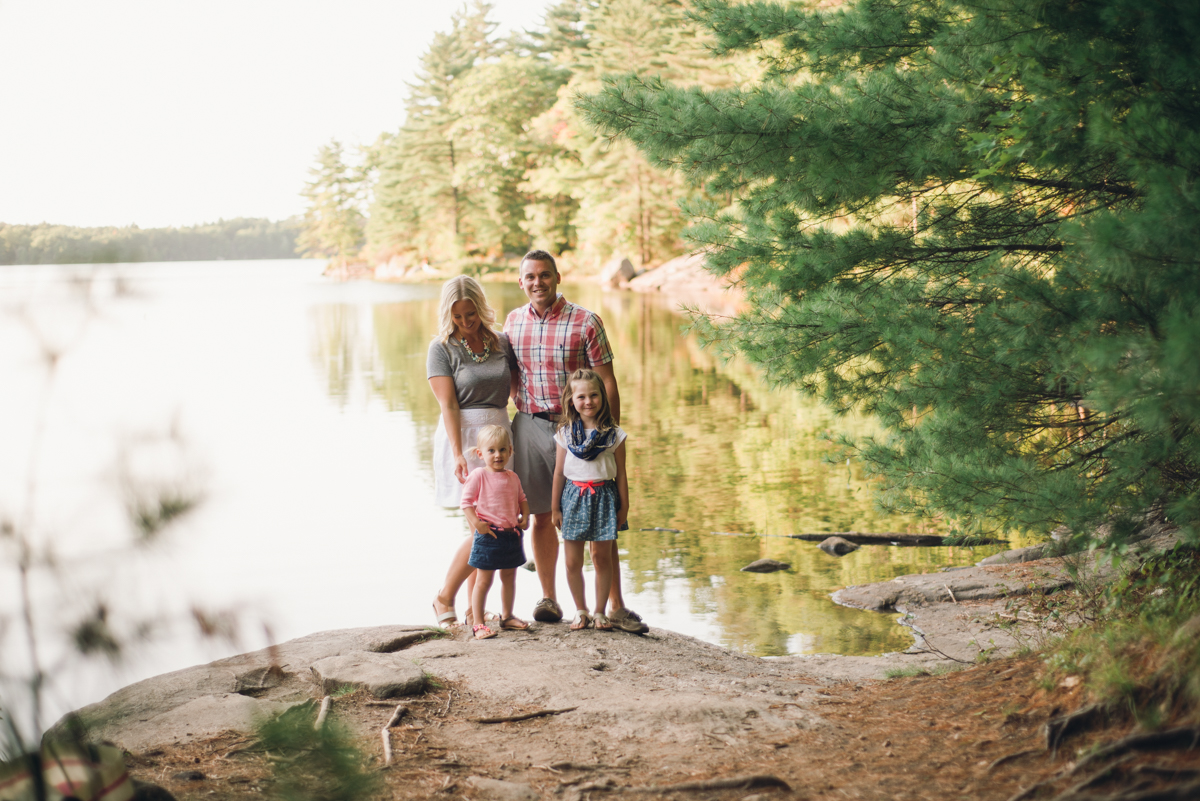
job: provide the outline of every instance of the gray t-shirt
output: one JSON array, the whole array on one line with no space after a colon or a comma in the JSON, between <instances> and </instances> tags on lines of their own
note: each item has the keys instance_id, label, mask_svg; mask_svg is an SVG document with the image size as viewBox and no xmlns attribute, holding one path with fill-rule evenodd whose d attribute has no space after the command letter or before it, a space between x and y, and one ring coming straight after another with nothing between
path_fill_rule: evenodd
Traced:
<instances>
[{"instance_id":1,"label":"gray t-shirt","mask_svg":"<svg viewBox=\"0 0 1200 801\"><path fill-rule=\"evenodd\" d=\"M507 406L510 387L510 371L518 368L507 335L498 332L499 346L493 346L487 360L477 364L458 341L452 338L446 342L436 340L430 344L427 360L427 378L438 376L449 376L453 380L459 409L488 408L502 408Z\"/></svg>"}]
</instances>

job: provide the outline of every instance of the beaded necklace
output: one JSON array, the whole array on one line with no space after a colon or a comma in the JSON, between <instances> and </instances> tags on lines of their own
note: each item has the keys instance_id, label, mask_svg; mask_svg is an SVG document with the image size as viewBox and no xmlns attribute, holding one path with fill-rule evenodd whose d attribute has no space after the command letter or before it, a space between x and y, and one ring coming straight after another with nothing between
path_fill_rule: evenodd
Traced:
<instances>
[{"instance_id":1,"label":"beaded necklace","mask_svg":"<svg viewBox=\"0 0 1200 801\"><path fill-rule=\"evenodd\" d=\"M460 338L460 343L469 355L473 362L478 363L482 363L486 361L490 354L490 342L486 337L482 337L484 345L483 354L476 354L469 345L465 336Z\"/></svg>"}]
</instances>

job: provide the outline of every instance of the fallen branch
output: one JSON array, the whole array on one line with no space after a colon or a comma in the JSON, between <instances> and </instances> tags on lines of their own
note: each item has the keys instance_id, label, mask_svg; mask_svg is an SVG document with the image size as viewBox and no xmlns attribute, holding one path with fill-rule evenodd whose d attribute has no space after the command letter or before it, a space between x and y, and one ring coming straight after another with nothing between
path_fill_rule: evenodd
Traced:
<instances>
[{"instance_id":1,"label":"fallen branch","mask_svg":"<svg viewBox=\"0 0 1200 801\"><path fill-rule=\"evenodd\" d=\"M542 710L534 712L517 715L486 718L476 718L468 719L472 722L483 724L489 724L509 722L515 722L547 716L557 715L576 710L578 707L567 708L554 710Z\"/></svg>"},{"instance_id":2,"label":"fallen branch","mask_svg":"<svg viewBox=\"0 0 1200 801\"><path fill-rule=\"evenodd\" d=\"M322 699L318 715L314 724L314 730L320 730L323 725L328 713L332 700L331 696L327 695Z\"/></svg>"},{"instance_id":3,"label":"fallen branch","mask_svg":"<svg viewBox=\"0 0 1200 801\"><path fill-rule=\"evenodd\" d=\"M403 704L398 704L393 713L383 728L385 731L391 728L398 723L401 718L407 713L407 707Z\"/></svg>"},{"instance_id":4,"label":"fallen branch","mask_svg":"<svg viewBox=\"0 0 1200 801\"><path fill-rule=\"evenodd\" d=\"M634 791L666 793L671 792L720 790L729 789L755 789L777 787L787 791L791 790L790 784L773 775L753 775L749 776L691 782L672 785L652 785L645 787L635 787L627 789Z\"/></svg>"},{"instance_id":5,"label":"fallen branch","mask_svg":"<svg viewBox=\"0 0 1200 801\"><path fill-rule=\"evenodd\" d=\"M381 730L381 734L383 745L384 760L385 766L389 766L392 760L392 749L390 737L390 729L385 727L385 728Z\"/></svg>"},{"instance_id":6,"label":"fallen branch","mask_svg":"<svg viewBox=\"0 0 1200 801\"><path fill-rule=\"evenodd\" d=\"M958 603L952 591L949 587L948 584L944 584L944 587L948 593L952 601L957 605Z\"/></svg>"}]
</instances>

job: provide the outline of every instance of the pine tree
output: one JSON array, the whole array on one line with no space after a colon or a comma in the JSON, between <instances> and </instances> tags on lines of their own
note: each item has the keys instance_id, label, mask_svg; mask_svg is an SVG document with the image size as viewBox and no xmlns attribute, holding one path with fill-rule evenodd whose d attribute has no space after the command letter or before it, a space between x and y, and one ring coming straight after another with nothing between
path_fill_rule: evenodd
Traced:
<instances>
[{"instance_id":1,"label":"pine tree","mask_svg":"<svg viewBox=\"0 0 1200 801\"><path fill-rule=\"evenodd\" d=\"M890 435L846 445L886 479L886 500L900 507L953 518L964 528L1073 526L1077 531L1115 515L1114 543L1143 511L1158 507L1194 536L1200 512L1200 319L1200 191L1200 15L1184 1L1080 0L1068 4L1038 0L859 0L832 10L764 2L696 1L696 15L717 39L716 54L755 53L765 69L762 79L741 88L707 91L634 76L613 80L583 104L585 116L607 134L632 140L656 165L673 169L734 205L692 204L690 239L709 250L709 266L745 285L752 307L733 322L708 325L709 337L763 366L771 379L815 393L840 410L857 406L880 416Z\"/></svg>"},{"instance_id":2,"label":"pine tree","mask_svg":"<svg viewBox=\"0 0 1200 801\"><path fill-rule=\"evenodd\" d=\"M684 16L684 4L675 0L606 0L602 1L566 0L548 13L545 40L554 59L573 73L570 81L560 92L557 104L532 125L543 145L536 167L529 172L528 187L538 199L526 209L526 228L538 241L561 242L574 234L574 240L561 249L576 249L579 261L595 265L614 254L626 255L639 265L671 258L684 249L679 237L684 224L677 202L692 191L680 177L654 167L627 142L611 142L599 136L579 118L573 104L578 95L599 90L603 76L633 71L681 83L709 86L731 85L733 76L728 60L715 61L709 56L701 29Z\"/></svg>"},{"instance_id":3,"label":"pine tree","mask_svg":"<svg viewBox=\"0 0 1200 801\"><path fill-rule=\"evenodd\" d=\"M328 144L321 146L318 152L317 163L310 171L311 178L302 193L308 204L304 217L302 230L297 240L297 252L306 256L329 257L335 265L343 265L356 257L363 243L363 215L360 209L363 186L362 178L344 164L342 145L335 139Z\"/></svg>"},{"instance_id":4,"label":"pine tree","mask_svg":"<svg viewBox=\"0 0 1200 801\"><path fill-rule=\"evenodd\" d=\"M468 196L456 172L464 154L462 144L455 141L453 127L457 119L452 104L465 75L477 64L496 55L496 45L490 40L496 26L487 19L492 5L478 0L454 14L450 33L436 33L429 49L423 56L417 82L410 86L405 126L396 134L382 136L373 148L377 174L368 232L371 250L378 254L413 251L436 260L457 260L466 253L466 222Z\"/></svg>"}]
</instances>

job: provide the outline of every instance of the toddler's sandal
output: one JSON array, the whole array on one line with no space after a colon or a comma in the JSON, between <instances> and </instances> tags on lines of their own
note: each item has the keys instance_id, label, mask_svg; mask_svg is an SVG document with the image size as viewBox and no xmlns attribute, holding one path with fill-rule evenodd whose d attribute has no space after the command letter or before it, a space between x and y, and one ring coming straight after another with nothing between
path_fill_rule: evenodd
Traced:
<instances>
[{"instance_id":1,"label":"toddler's sandal","mask_svg":"<svg viewBox=\"0 0 1200 801\"><path fill-rule=\"evenodd\" d=\"M497 632L492 630L485 624L474 624L472 628L474 635L474 639L479 640L497 637Z\"/></svg>"},{"instance_id":2,"label":"toddler's sandal","mask_svg":"<svg viewBox=\"0 0 1200 801\"><path fill-rule=\"evenodd\" d=\"M499 625L502 630L528 630L530 627L529 623L521 619L514 616L501 620Z\"/></svg>"},{"instance_id":3,"label":"toddler's sandal","mask_svg":"<svg viewBox=\"0 0 1200 801\"><path fill-rule=\"evenodd\" d=\"M597 613L594 617L594 626L597 630L604 631L611 631L613 627L608 617L602 613Z\"/></svg>"},{"instance_id":4,"label":"toddler's sandal","mask_svg":"<svg viewBox=\"0 0 1200 801\"><path fill-rule=\"evenodd\" d=\"M578 609L570 625L570 630L576 631L585 629L592 625L592 617L587 611Z\"/></svg>"}]
</instances>

